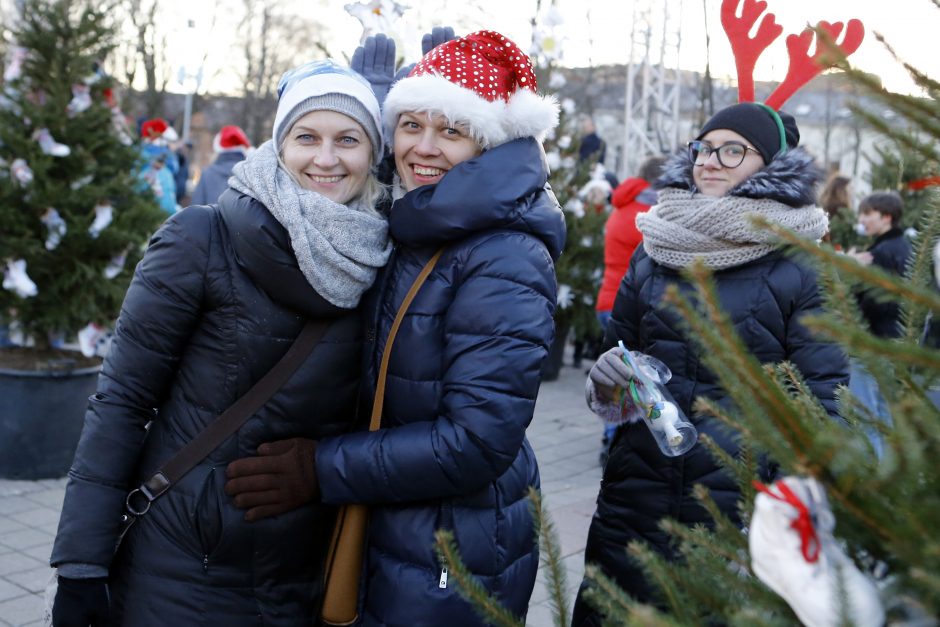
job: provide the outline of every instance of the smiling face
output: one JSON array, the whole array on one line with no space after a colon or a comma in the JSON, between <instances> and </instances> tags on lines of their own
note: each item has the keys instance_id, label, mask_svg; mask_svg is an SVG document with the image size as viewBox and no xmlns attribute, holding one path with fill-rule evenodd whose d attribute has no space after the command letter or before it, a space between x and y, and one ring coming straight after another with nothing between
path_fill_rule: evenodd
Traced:
<instances>
[{"instance_id":1,"label":"smiling face","mask_svg":"<svg viewBox=\"0 0 940 627\"><path fill-rule=\"evenodd\" d=\"M412 112L404 112L399 117L394 133L394 148L396 169L406 192L421 186L435 184L451 169L462 161L476 157L482 153L482 148L470 135L468 129L460 125L450 126L445 117L439 114Z\"/></svg>"},{"instance_id":2,"label":"smiling face","mask_svg":"<svg viewBox=\"0 0 940 627\"><path fill-rule=\"evenodd\" d=\"M727 192L764 167L764 163L760 153L755 150L747 150L744 159L739 166L732 168L725 167L719 162L717 153L712 153L703 165L693 165L693 179L700 193L709 196L717 197L724 196ZM738 142L752 148L754 147L741 135L733 131L725 129L714 129L701 138L716 148L721 146L728 142Z\"/></svg>"},{"instance_id":3,"label":"smiling face","mask_svg":"<svg viewBox=\"0 0 940 627\"><path fill-rule=\"evenodd\" d=\"M372 147L365 130L353 118L337 112L325 110L317 110L306 114L297 120L284 139L281 149L281 157L284 165L301 187L318 193L338 203L346 204L360 195L370 174Z\"/></svg>"}]
</instances>

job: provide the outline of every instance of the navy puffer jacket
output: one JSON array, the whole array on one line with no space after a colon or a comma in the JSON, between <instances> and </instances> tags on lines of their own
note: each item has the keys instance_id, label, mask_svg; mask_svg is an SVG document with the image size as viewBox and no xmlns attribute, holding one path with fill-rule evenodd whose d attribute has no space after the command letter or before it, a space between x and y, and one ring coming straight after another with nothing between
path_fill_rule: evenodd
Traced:
<instances>
[{"instance_id":1,"label":"navy puffer jacket","mask_svg":"<svg viewBox=\"0 0 940 627\"><path fill-rule=\"evenodd\" d=\"M668 517L688 525L711 524L711 518L690 494L695 483L704 485L725 514L737 521L738 488L734 479L721 469L704 445L699 444L678 458L664 457L644 424L636 423L620 428L612 444L586 546L586 562L597 564L634 598L650 600L653 588L640 568L628 558L625 548L630 541L643 540L665 556L673 556L667 534L659 528L660 520ZM814 271L779 251L744 264L714 273L720 302L744 343L761 363L791 362L797 366L812 390L831 415L836 416L835 388L848 382L847 360L839 346L818 340L799 322L802 316L818 312L822 304ZM653 261L640 245L618 291L604 343L612 347L620 339L627 348L651 355L664 363L673 374L666 387L700 434L707 434L733 457L740 452L735 436L714 417L693 415L692 404L697 397L703 396L725 406L731 402L715 375L704 365L699 347L689 338L679 315L663 303L667 287L675 285L688 296L695 290L677 271ZM812 203L815 174L808 156L799 149L777 159L729 194L747 197L771 197L794 206ZM689 189L690 181L688 160L683 156L683 162L672 161L659 185ZM579 594L573 626L600 625L600 620Z\"/></svg>"},{"instance_id":2,"label":"navy puffer jacket","mask_svg":"<svg viewBox=\"0 0 940 627\"><path fill-rule=\"evenodd\" d=\"M311 288L299 270L285 230L258 201L230 190L221 196L221 206L192 206L170 218L152 239L125 298L112 346L87 412L81 439L70 474L51 564L80 563L110 567L115 624L140 626L189 625L311 625L319 600L324 557L336 508L317 502L274 518L248 523L223 490L227 463L254 454L260 443L300 436L321 439L350 429L357 394L362 342L360 313L333 307ZM232 436L159 499L130 531L112 565L118 521L127 491L149 476L252 386L283 356L309 317L334 320L325 337L282 389Z\"/></svg>"},{"instance_id":3,"label":"navy puffer jacket","mask_svg":"<svg viewBox=\"0 0 940 627\"><path fill-rule=\"evenodd\" d=\"M538 486L538 469L524 432L532 418L540 380L540 368L552 339L556 289L553 262L564 244L564 219L553 195L545 188L547 173L540 145L534 139L520 139L499 146L454 167L436 186L419 187L394 203L389 227L399 246L374 291L376 344L368 359L367 379L374 384L391 323L402 300L424 264L443 245L446 250L409 309L392 348L381 429L321 441L316 458L323 500L330 503L368 503L371 511L362 624L405 627L482 625L482 621L450 584L440 587L441 567L434 546L435 529L452 530L460 552L479 581L518 616L526 613L538 566L538 547L526 496L529 486Z\"/></svg>"}]
</instances>

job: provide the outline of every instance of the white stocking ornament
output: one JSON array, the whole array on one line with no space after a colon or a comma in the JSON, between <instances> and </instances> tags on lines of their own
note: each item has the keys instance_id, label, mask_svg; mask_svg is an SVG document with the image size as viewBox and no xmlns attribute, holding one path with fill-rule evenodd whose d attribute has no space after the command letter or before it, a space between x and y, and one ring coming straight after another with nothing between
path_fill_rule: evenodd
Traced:
<instances>
[{"instance_id":1,"label":"white stocking ornament","mask_svg":"<svg viewBox=\"0 0 940 627\"><path fill-rule=\"evenodd\" d=\"M11 165L11 174L20 186L24 187L33 181L33 172L24 159L18 158L13 161Z\"/></svg>"},{"instance_id":2,"label":"white stocking ornament","mask_svg":"<svg viewBox=\"0 0 940 627\"><path fill-rule=\"evenodd\" d=\"M108 264L104 269L103 273L106 279L110 280L114 278L124 270L129 247L111 258Z\"/></svg>"},{"instance_id":3,"label":"white stocking ornament","mask_svg":"<svg viewBox=\"0 0 940 627\"><path fill-rule=\"evenodd\" d=\"M783 598L806 627L836 627L841 624L840 590L845 590L847 622L855 627L883 627L885 616L878 591L873 582L857 568L832 535L835 522L822 485L813 478L786 477L767 487L757 483L758 492L748 534L752 570L759 579Z\"/></svg>"},{"instance_id":4,"label":"white stocking ornament","mask_svg":"<svg viewBox=\"0 0 940 627\"><path fill-rule=\"evenodd\" d=\"M45 243L46 250L54 250L59 244L67 231L67 226L58 211L54 208L50 206L42 216L41 221L48 229L48 234Z\"/></svg>"},{"instance_id":5,"label":"white stocking ornament","mask_svg":"<svg viewBox=\"0 0 940 627\"><path fill-rule=\"evenodd\" d=\"M79 84L73 84L72 89L73 97L66 109L67 114L70 118L85 111L91 106L92 102L89 85Z\"/></svg>"},{"instance_id":6,"label":"white stocking ornament","mask_svg":"<svg viewBox=\"0 0 940 627\"><path fill-rule=\"evenodd\" d=\"M46 128L41 128L36 131L33 137L40 145L42 151L46 154L57 157L64 157L70 154L71 150L67 145L56 142Z\"/></svg>"},{"instance_id":7,"label":"white stocking ornament","mask_svg":"<svg viewBox=\"0 0 940 627\"><path fill-rule=\"evenodd\" d=\"M78 332L77 336L80 349L82 353L85 357L92 357L101 352L108 344L107 340L109 335L106 329L100 325L94 323L90 323Z\"/></svg>"},{"instance_id":8,"label":"white stocking ornament","mask_svg":"<svg viewBox=\"0 0 940 627\"><path fill-rule=\"evenodd\" d=\"M15 260L9 259L6 263L2 285L3 288L12 291L22 298L32 297L38 294L38 289L35 283L31 280L26 271L27 265L25 259L19 259Z\"/></svg>"},{"instance_id":9,"label":"white stocking ornament","mask_svg":"<svg viewBox=\"0 0 940 627\"><path fill-rule=\"evenodd\" d=\"M113 220L113 208L108 202L100 202L94 206L95 214L95 218L88 230L89 235L93 238L97 238L100 234Z\"/></svg>"},{"instance_id":10,"label":"white stocking ornament","mask_svg":"<svg viewBox=\"0 0 940 627\"><path fill-rule=\"evenodd\" d=\"M10 49L10 61L4 72L3 78L5 83L18 79L21 76L23 63L27 55L27 49L19 46L15 46Z\"/></svg>"}]
</instances>

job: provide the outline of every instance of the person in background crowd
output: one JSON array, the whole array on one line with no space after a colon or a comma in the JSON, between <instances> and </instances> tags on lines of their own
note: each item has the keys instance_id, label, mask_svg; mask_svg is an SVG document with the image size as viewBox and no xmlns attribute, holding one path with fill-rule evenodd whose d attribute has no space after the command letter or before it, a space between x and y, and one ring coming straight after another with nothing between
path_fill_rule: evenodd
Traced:
<instances>
[{"instance_id":1,"label":"person in background crowd","mask_svg":"<svg viewBox=\"0 0 940 627\"><path fill-rule=\"evenodd\" d=\"M251 497L227 497L225 467L233 459L256 455L284 468L295 458L312 459L312 442L352 428L361 368L362 330L359 301L391 253L387 220L374 209L383 192L371 172L383 152L379 106L365 79L327 59L300 66L281 78L272 138L235 167L229 189L211 206L193 206L170 217L152 239L126 295L113 341L89 407L69 478L51 560L59 578L52 613L54 627L100 625L245 627L263 625L310 627L321 603L324 563L336 512L303 482L277 482L288 506L244 511ZM120 519L129 493L200 433L278 363L310 319L330 322L325 334L292 377L228 439L155 501L131 528L115 554Z\"/></svg>"},{"instance_id":2,"label":"person in background crowd","mask_svg":"<svg viewBox=\"0 0 940 627\"><path fill-rule=\"evenodd\" d=\"M850 178L834 172L825 183L819 197L819 205L826 211L829 221L829 230L822 240L829 243L838 251L847 251L863 242L863 237L856 229L857 221L852 194Z\"/></svg>"},{"instance_id":3,"label":"person in background crowd","mask_svg":"<svg viewBox=\"0 0 940 627\"><path fill-rule=\"evenodd\" d=\"M875 238L872 244L864 251L849 250L849 254L863 265L875 265L892 274L904 275L912 254L912 248L899 225L904 211L901 196L894 192L876 192L864 198L859 205L858 222L867 236ZM857 293L860 310L872 333L879 337L892 338L902 334L900 305L896 302L882 299L869 288ZM885 400L879 389L877 381L859 362L852 360L849 389L874 415L888 425L893 423ZM870 438L877 455L882 457L884 445L882 436L875 429L869 429Z\"/></svg>"},{"instance_id":4,"label":"person in background crowd","mask_svg":"<svg viewBox=\"0 0 940 627\"><path fill-rule=\"evenodd\" d=\"M187 197L190 174L190 158L192 151L193 143L189 138L184 141L180 142L174 151L178 161L179 168L175 176L176 192L176 202L181 206L187 206Z\"/></svg>"},{"instance_id":5,"label":"person in background crowd","mask_svg":"<svg viewBox=\"0 0 940 627\"><path fill-rule=\"evenodd\" d=\"M215 160L201 174L192 197L192 204L207 204L215 202L218 198L228 187L228 180L235 165L244 159L251 148L251 143L241 128L235 125L225 125L213 138L213 148L216 155Z\"/></svg>"},{"instance_id":6,"label":"person in background crowd","mask_svg":"<svg viewBox=\"0 0 940 627\"><path fill-rule=\"evenodd\" d=\"M781 249L770 233L753 229L748 217L755 213L814 241L826 233L826 213L815 205L819 173L811 156L798 147L799 131L794 117L746 101L720 110L708 120L685 154L670 157L658 182L657 205L636 219L643 238L616 295L605 338L608 349L591 369L586 388L591 409L612 423L627 419L615 399L616 388L625 389L633 375L617 343L661 361L673 374L665 387L682 413L731 457L740 455L738 440L715 416L693 414L693 400L701 396L726 407L731 401L676 313L663 303L667 288L674 285L684 292L694 290L680 272L699 258L713 271L720 304L746 346L763 363L791 362L802 374L809 388L833 417L837 417L836 388L848 380L846 357L838 346L815 338L800 322L802 316L819 312L822 305L815 274ZM657 602L654 585L624 549L631 540L643 541L667 559L674 559L677 550L659 523L667 517L689 526L714 524L711 517L692 495L693 485L703 484L724 514L739 522L737 482L701 443L676 458L663 455L643 421L623 423L612 442L585 551L585 562L595 564L637 601ZM585 581L574 608L573 627L599 626L604 618L584 600ZM765 463L761 474L769 481L772 469Z\"/></svg>"},{"instance_id":7,"label":"person in background crowd","mask_svg":"<svg viewBox=\"0 0 940 627\"><path fill-rule=\"evenodd\" d=\"M581 118L581 129L582 135L579 147L579 162L593 161L603 166L606 158L606 142L598 135L593 117L584 113ZM615 175L604 168L604 177L612 189L616 188L619 183Z\"/></svg>"},{"instance_id":8,"label":"person in background crowd","mask_svg":"<svg viewBox=\"0 0 940 627\"><path fill-rule=\"evenodd\" d=\"M141 154L144 162L140 176L151 187L161 208L168 214L173 215L178 209L176 198L176 176L179 166L176 154L169 147L170 140L177 137L175 132L163 118L155 118L145 121L141 126Z\"/></svg>"},{"instance_id":9,"label":"person in background crowd","mask_svg":"<svg viewBox=\"0 0 940 627\"><path fill-rule=\"evenodd\" d=\"M612 311L617 290L628 268L631 257L642 240L642 235L636 225L636 216L647 211L656 201L656 191L650 186L659 176L666 160L665 156L651 156L642 163L637 177L629 177L615 189L611 197L612 211L606 222L604 234L604 273L597 298L596 309L598 320L604 333ZM617 425L607 423L604 430L600 460L601 465L606 463L609 450Z\"/></svg>"},{"instance_id":10,"label":"person in background crowd","mask_svg":"<svg viewBox=\"0 0 940 627\"><path fill-rule=\"evenodd\" d=\"M479 626L484 622L449 580L433 544L437 529L451 530L470 572L515 615L525 617L538 566L538 543L526 494L539 484L537 461L524 433L532 418L540 381L540 367L551 343L556 292L553 262L563 247L565 232L563 213L547 187L548 171L539 138L558 123L557 104L549 97L539 96L528 56L502 34L482 31L434 47L407 75L392 86L382 107L386 128L393 145L397 175L389 225L398 248L370 298L374 340L367 358L367 381L374 385L394 315L422 267L442 247L442 255L405 315L391 352L381 429L322 439L315 448L317 488L325 504L366 503L370 512L361 622L366 627ZM240 473L251 461L242 459L229 466ZM371 390L367 385L365 406L371 406Z\"/></svg>"}]
</instances>

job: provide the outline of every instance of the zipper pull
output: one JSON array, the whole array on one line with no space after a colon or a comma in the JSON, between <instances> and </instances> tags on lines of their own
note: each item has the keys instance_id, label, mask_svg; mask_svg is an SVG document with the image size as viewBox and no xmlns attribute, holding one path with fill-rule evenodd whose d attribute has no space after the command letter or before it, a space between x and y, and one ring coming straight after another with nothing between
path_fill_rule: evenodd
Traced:
<instances>
[{"instance_id":1,"label":"zipper pull","mask_svg":"<svg viewBox=\"0 0 940 627\"><path fill-rule=\"evenodd\" d=\"M448 571L447 567L443 567L441 571L439 582L439 588L443 589L447 589Z\"/></svg>"}]
</instances>

